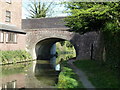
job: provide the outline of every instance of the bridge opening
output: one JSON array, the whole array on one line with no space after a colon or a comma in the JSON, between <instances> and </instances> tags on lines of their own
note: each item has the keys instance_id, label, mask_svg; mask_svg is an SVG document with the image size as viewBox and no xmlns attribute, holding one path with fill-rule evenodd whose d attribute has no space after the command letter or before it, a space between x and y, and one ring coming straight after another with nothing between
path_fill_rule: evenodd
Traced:
<instances>
[{"instance_id":1,"label":"bridge opening","mask_svg":"<svg viewBox=\"0 0 120 90\"><path fill-rule=\"evenodd\" d=\"M74 47L71 42L64 39L58 38L49 38L45 39L37 43L35 48L37 60L49 60L54 56L58 56L58 58L61 54L63 60L70 59L71 58L75 58L76 56L76 51ZM70 56L66 54L72 54Z\"/></svg>"}]
</instances>

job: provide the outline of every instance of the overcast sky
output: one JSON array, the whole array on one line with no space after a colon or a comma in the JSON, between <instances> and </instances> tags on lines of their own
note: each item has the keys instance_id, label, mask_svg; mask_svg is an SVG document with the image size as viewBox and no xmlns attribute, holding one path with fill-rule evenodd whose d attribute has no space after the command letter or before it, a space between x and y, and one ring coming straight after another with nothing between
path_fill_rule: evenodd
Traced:
<instances>
[{"instance_id":1,"label":"overcast sky","mask_svg":"<svg viewBox=\"0 0 120 90\"><path fill-rule=\"evenodd\" d=\"M59 2L63 1L67 1L65 0L40 0L48 3L53 2L55 3L54 7L53 5L52 7L53 11L54 11L51 16L54 17L67 16L67 14L62 12L66 11L65 10L65 9L64 5L59 5L57 4L57 6L56 3L61 3ZM28 6L28 5L30 2L30 0L23 0L22 5L22 18L25 19L28 15L28 10L27 12Z\"/></svg>"}]
</instances>

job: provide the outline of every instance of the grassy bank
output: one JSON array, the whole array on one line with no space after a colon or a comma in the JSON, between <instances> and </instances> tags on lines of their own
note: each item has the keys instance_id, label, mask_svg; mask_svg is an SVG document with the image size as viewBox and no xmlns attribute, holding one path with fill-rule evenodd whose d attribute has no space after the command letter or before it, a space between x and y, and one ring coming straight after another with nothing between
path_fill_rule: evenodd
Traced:
<instances>
[{"instance_id":1,"label":"grassy bank","mask_svg":"<svg viewBox=\"0 0 120 90\"><path fill-rule=\"evenodd\" d=\"M14 63L25 61L32 59L31 55L27 52L22 50L16 50L14 51L0 51L0 64Z\"/></svg>"},{"instance_id":2,"label":"grassy bank","mask_svg":"<svg viewBox=\"0 0 120 90\"><path fill-rule=\"evenodd\" d=\"M97 88L120 88L120 80L118 75L118 71L113 70L107 67L109 67L109 66L101 64L99 62L91 60L80 60L82 61L77 61L73 63L78 67L78 68L83 70L86 74L93 85Z\"/></svg>"},{"instance_id":3,"label":"grassy bank","mask_svg":"<svg viewBox=\"0 0 120 90\"><path fill-rule=\"evenodd\" d=\"M78 81L78 77L77 76L69 66L67 63L67 61L63 61L65 62L62 62L61 66L62 64L62 71L60 72L57 86L59 88L84 88L81 82Z\"/></svg>"}]
</instances>

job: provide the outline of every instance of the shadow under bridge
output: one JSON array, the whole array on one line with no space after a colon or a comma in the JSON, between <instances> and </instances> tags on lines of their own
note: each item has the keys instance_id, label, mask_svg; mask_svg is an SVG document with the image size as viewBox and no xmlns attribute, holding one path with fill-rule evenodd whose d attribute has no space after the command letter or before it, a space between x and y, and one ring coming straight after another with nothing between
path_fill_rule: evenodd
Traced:
<instances>
[{"instance_id":1,"label":"shadow under bridge","mask_svg":"<svg viewBox=\"0 0 120 90\"><path fill-rule=\"evenodd\" d=\"M53 52L57 52L52 49L53 46L56 42L65 41L64 39L56 38L48 38L43 40L42 40L37 43L35 48L37 59L38 60L50 60L51 56L52 52L51 54L52 51L50 50L53 50Z\"/></svg>"}]
</instances>

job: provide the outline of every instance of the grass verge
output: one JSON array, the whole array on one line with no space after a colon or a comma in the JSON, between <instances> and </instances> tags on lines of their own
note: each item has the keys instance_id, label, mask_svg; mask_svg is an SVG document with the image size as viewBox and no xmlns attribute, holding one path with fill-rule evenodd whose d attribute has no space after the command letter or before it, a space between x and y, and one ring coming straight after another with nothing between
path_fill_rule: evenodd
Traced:
<instances>
[{"instance_id":1,"label":"grass verge","mask_svg":"<svg viewBox=\"0 0 120 90\"><path fill-rule=\"evenodd\" d=\"M96 61L90 60L80 60L75 62L74 61L75 66L79 67L78 68L83 70L86 74L93 85L97 88L120 88L120 80L118 74L118 72L114 71L107 67L107 65L103 65Z\"/></svg>"},{"instance_id":2,"label":"grass verge","mask_svg":"<svg viewBox=\"0 0 120 90\"><path fill-rule=\"evenodd\" d=\"M67 63L67 61L63 61L65 62L62 62L61 66L62 64L62 71L60 72L57 86L59 88L84 88L84 87L80 81L78 81L78 77L77 76L69 66Z\"/></svg>"}]
</instances>

